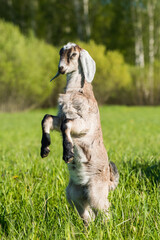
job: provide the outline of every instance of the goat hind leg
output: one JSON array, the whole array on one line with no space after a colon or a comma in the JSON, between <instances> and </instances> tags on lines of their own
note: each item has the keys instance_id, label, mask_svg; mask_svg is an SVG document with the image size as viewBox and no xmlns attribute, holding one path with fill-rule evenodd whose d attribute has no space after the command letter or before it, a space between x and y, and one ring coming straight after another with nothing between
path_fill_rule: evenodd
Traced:
<instances>
[{"instance_id":1,"label":"goat hind leg","mask_svg":"<svg viewBox=\"0 0 160 240\"><path fill-rule=\"evenodd\" d=\"M91 208L89 206L86 195L85 189L86 188L80 185L76 185L70 180L69 184L66 189L66 196L69 203L73 208L75 206L77 210L85 225L85 226L89 226L88 225L90 221L95 219L95 215Z\"/></svg>"},{"instance_id":2,"label":"goat hind leg","mask_svg":"<svg viewBox=\"0 0 160 240\"><path fill-rule=\"evenodd\" d=\"M41 145L42 143L41 150L41 156L42 158L47 157L50 151L49 148L50 143L51 145L50 134L50 130L56 129L54 130L59 130L60 126L60 121L59 117L50 115L48 114L46 114L43 119L41 125L42 123L42 136Z\"/></svg>"}]
</instances>

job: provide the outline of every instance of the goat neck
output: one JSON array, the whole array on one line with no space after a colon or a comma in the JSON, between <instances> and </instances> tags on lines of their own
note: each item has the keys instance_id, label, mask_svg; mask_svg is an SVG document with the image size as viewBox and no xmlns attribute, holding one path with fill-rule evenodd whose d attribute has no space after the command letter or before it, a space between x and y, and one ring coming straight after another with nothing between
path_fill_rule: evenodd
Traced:
<instances>
[{"instance_id":1,"label":"goat neck","mask_svg":"<svg viewBox=\"0 0 160 240\"><path fill-rule=\"evenodd\" d=\"M67 84L65 90L66 92L71 91L79 91L83 88L84 82L84 77L83 75L80 67L79 66L77 70L67 74Z\"/></svg>"}]
</instances>

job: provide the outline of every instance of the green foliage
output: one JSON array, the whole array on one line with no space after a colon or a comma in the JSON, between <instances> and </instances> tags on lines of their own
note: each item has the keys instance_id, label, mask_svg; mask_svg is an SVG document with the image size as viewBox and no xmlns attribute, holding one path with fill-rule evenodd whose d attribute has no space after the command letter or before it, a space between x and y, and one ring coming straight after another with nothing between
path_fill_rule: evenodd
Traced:
<instances>
[{"instance_id":1,"label":"green foliage","mask_svg":"<svg viewBox=\"0 0 160 240\"><path fill-rule=\"evenodd\" d=\"M64 89L66 76L61 76L52 83L48 81L56 74L59 60L59 48L49 45L44 42L39 40L34 37L32 31L28 37L23 36L17 27L4 21L0 21L0 30L1 34L0 39L0 49L1 53L0 64L0 110L9 110L11 111L43 106L52 106L56 104L58 95ZM110 103L129 104L138 104L142 105L146 104L150 104L150 88L151 84L149 78L149 66L147 65L143 68L130 66L126 64L122 55L117 51L106 51L105 45L98 45L93 40L87 43L81 42L77 42L80 46L88 51L96 62L96 74L93 83L94 91L96 98L100 104ZM160 82L159 78L160 72L160 62L155 60L153 72L153 88L154 104L159 104L160 100Z\"/></svg>"},{"instance_id":2,"label":"green foliage","mask_svg":"<svg viewBox=\"0 0 160 240\"><path fill-rule=\"evenodd\" d=\"M136 54L135 49L139 39L143 38L143 48L141 45L141 54L144 48L145 64L149 62L149 57L150 31L149 29L153 28L154 34L154 57L160 59L160 48L158 47L160 44L159 30L160 22L160 1L156 0L94 0L90 1L72 0L16 0L1 0L0 18L18 25L23 33L28 34L31 28L36 37L43 39L47 42L53 44L54 46L58 46L70 41L74 42L77 38L84 41L92 39L98 44L103 44L107 49L120 51L124 56L126 61L131 64L137 63ZM148 13L148 6L150 2L153 7L153 15L154 25L150 27L150 17Z\"/></svg>"},{"instance_id":3,"label":"green foliage","mask_svg":"<svg viewBox=\"0 0 160 240\"><path fill-rule=\"evenodd\" d=\"M65 189L69 180L69 176L67 166L62 159L62 140L59 133L55 132L51 134L52 142L50 155L45 159L40 159L40 150L41 130L40 123L45 113L55 114L57 110L41 110L23 113L5 114L0 114L0 167L0 239L7 240L13 239L17 240L26 239L53 239L57 240L68 239L90 240L123 239L133 239L137 240L142 239L148 240L153 239L160 239L160 175L160 157L159 153L160 145L160 108L148 107L110 107L105 106L100 108L102 128L103 131L104 143L108 151L109 159L116 164L120 174L120 182L116 190L109 193L109 199L111 203L110 212L110 218L106 221L103 220L101 215L86 229L78 215L68 204L65 196Z\"/></svg>"},{"instance_id":4,"label":"green foliage","mask_svg":"<svg viewBox=\"0 0 160 240\"><path fill-rule=\"evenodd\" d=\"M150 104L150 86L149 71L149 67L147 64L144 68L136 67L132 66L132 68L130 65L130 72L132 80L131 89L131 95L130 93L131 102L132 104L141 105L145 105ZM160 63L159 61L155 61L153 68L153 80L154 78L153 84L153 88L154 104L157 105L160 103L160 77L159 79L160 73Z\"/></svg>"},{"instance_id":5,"label":"green foliage","mask_svg":"<svg viewBox=\"0 0 160 240\"><path fill-rule=\"evenodd\" d=\"M37 39L31 35L29 37L25 37L20 33L19 29L11 24L1 21L0 22L0 30L1 34L0 41L0 50L1 54L0 63L0 95L1 109L3 106L7 109L23 109L27 107L35 106L39 106L48 96L52 90L51 83L50 85L49 80L57 68L58 54L57 50L53 47Z\"/></svg>"},{"instance_id":6,"label":"green foliage","mask_svg":"<svg viewBox=\"0 0 160 240\"><path fill-rule=\"evenodd\" d=\"M91 34L89 39L93 39L96 43L105 45L108 49L113 50L117 49L123 53L128 61L134 63L134 24L132 17L131 6L135 4L133 0L94 0L86 2L79 0L17 0L15 1L1 0L0 18L10 21L19 26L22 32L26 34L32 29L36 37L41 38L50 43L57 46L62 45L67 42L72 41L74 42L77 38L84 41L88 39L86 30L86 16L84 12L88 5L88 12L87 17ZM159 15L155 18L159 20Z\"/></svg>"},{"instance_id":7,"label":"green foliage","mask_svg":"<svg viewBox=\"0 0 160 240\"><path fill-rule=\"evenodd\" d=\"M61 77L52 84L49 81L57 71L58 62L59 60L58 49L52 46L48 45L42 41L36 39L31 33L29 37L24 37L16 26L0 21L0 30L1 34L0 41L0 49L1 53L0 66L0 85L1 83L0 95L1 109L10 110L17 110L44 105L52 105L56 103L57 94L61 91L64 86L64 82L61 81ZM92 40L88 43L79 42L80 46L88 50L91 54L96 63L97 67L96 75L93 83L95 90L96 97L100 103L106 103L109 97L115 94L122 89L127 87L131 81L128 68L121 54L117 52L108 51L107 54L104 46L95 44Z\"/></svg>"},{"instance_id":8,"label":"green foliage","mask_svg":"<svg viewBox=\"0 0 160 240\"><path fill-rule=\"evenodd\" d=\"M122 55L119 52L115 51L106 51L105 47L103 45L99 45L95 44L92 40L88 43L81 43L80 41L79 45L89 51L89 52L95 61L96 63L96 74L93 82L94 90L96 97L99 102L103 104L107 102L108 98L113 96L118 92L123 91L124 88L128 88L129 87L131 83L131 79L129 69L129 67L125 62Z\"/></svg>"}]
</instances>

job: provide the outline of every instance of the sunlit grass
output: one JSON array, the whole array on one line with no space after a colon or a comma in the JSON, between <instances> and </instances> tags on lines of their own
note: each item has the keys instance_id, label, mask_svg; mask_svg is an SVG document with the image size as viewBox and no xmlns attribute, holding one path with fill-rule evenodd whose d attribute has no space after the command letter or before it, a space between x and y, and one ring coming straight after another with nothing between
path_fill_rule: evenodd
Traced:
<instances>
[{"instance_id":1,"label":"sunlit grass","mask_svg":"<svg viewBox=\"0 0 160 240\"><path fill-rule=\"evenodd\" d=\"M109 198L111 203L110 214L110 219L105 223L100 215L86 230L76 211L73 211L66 201L65 192L69 177L68 175L67 166L62 159L62 147L60 134L56 132L52 133L52 143L50 157L43 159L40 158L40 153L41 127L40 123L45 113L55 114L57 110L39 110L30 112L10 114L0 113L0 239L57 239L61 240L66 239L113 239L160 239L160 108L148 107L110 107L106 106L100 108L104 142L108 152L110 160L116 163L120 174L120 182L116 190L110 193Z\"/></svg>"}]
</instances>

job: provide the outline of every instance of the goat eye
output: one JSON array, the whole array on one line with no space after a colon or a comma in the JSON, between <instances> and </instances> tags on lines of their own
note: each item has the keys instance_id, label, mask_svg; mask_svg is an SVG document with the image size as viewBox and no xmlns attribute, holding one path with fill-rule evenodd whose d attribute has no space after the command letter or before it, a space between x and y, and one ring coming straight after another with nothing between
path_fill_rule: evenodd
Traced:
<instances>
[{"instance_id":1,"label":"goat eye","mask_svg":"<svg viewBox=\"0 0 160 240\"><path fill-rule=\"evenodd\" d=\"M75 57L77 54L78 53L73 53L71 57Z\"/></svg>"}]
</instances>

